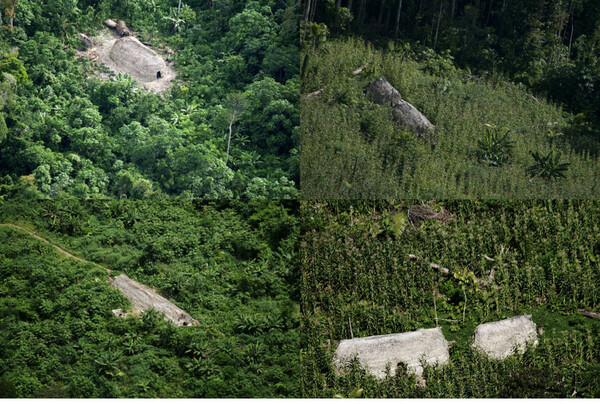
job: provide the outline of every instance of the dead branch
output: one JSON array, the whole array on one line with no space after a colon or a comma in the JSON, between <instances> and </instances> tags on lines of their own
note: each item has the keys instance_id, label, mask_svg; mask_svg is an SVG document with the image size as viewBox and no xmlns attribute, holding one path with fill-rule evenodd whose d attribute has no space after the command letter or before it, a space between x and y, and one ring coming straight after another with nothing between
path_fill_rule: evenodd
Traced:
<instances>
[{"instance_id":1,"label":"dead branch","mask_svg":"<svg viewBox=\"0 0 600 404\"><path fill-rule=\"evenodd\" d=\"M584 316L595 319L600 320L600 313L593 312L583 309L579 309L578 311L584 315Z\"/></svg>"}]
</instances>

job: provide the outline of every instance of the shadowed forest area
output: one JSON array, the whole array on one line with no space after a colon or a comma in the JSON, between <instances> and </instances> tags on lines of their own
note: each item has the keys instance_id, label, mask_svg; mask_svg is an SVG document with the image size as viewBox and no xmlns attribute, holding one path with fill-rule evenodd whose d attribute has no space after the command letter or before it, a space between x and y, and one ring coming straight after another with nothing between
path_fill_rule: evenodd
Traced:
<instances>
[{"instance_id":1,"label":"shadowed forest area","mask_svg":"<svg viewBox=\"0 0 600 404\"><path fill-rule=\"evenodd\" d=\"M296 397L300 396L299 373L299 303L297 252L299 226L296 202L254 201L245 202L71 201L38 201L25 208L19 201L0 205L0 223L13 223L61 247L62 252L25 232L9 226L0 227L0 397ZM117 317L112 310L131 311L130 302L116 289L111 287L105 267L110 268L112 277L123 274L156 290L198 321L195 326L179 327L162 320L158 312L151 310L135 316ZM65 251L84 260L68 257Z\"/></svg>"},{"instance_id":2,"label":"shadowed forest area","mask_svg":"<svg viewBox=\"0 0 600 404\"><path fill-rule=\"evenodd\" d=\"M593 198L598 196L598 177L600 173L600 6L597 1L575 0L554 1L368 0L343 1L307 0L305 4L301 30L302 154L302 195L307 198L392 198L396 197L443 198ZM368 86L379 77L386 78L402 97L425 115L436 128L430 136L419 136L400 122L392 122L392 108L372 102Z\"/></svg>"},{"instance_id":3,"label":"shadowed forest area","mask_svg":"<svg viewBox=\"0 0 600 404\"><path fill-rule=\"evenodd\" d=\"M0 2L0 197L39 198L73 196L80 198L161 198L169 196L183 198L296 198L299 179L299 68L298 27L299 3L275 1L189 1L181 2L162 0L123 1L105 0L16 0ZM135 36L165 56L176 71L177 79L163 95L149 93L127 74L112 74L88 59L76 57L85 46L78 33L94 37L105 26L101 23L108 18L124 20ZM98 70L109 76L107 81L96 77Z\"/></svg>"}]
</instances>

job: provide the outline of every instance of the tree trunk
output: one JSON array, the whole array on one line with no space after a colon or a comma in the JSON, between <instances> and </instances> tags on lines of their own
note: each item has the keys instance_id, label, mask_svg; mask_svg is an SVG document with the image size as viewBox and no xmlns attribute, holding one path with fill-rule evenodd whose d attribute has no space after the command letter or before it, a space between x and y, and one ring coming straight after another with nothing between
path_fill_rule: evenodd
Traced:
<instances>
[{"instance_id":1,"label":"tree trunk","mask_svg":"<svg viewBox=\"0 0 600 404\"><path fill-rule=\"evenodd\" d=\"M489 23L489 22L491 11L493 4L493 0L490 0L489 4L488 11L486 19L486 27Z\"/></svg>"},{"instance_id":2,"label":"tree trunk","mask_svg":"<svg viewBox=\"0 0 600 404\"><path fill-rule=\"evenodd\" d=\"M307 7L306 11L305 22L307 23L309 22L310 12L311 8L312 0L308 0L307 3Z\"/></svg>"},{"instance_id":3,"label":"tree trunk","mask_svg":"<svg viewBox=\"0 0 600 404\"><path fill-rule=\"evenodd\" d=\"M451 9L451 24L453 23L453 19L455 12L455 10L456 0L452 0Z\"/></svg>"},{"instance_id":4,"label":"tree trunk","mask_svg":"<svg viewBox=\"0 0 600 404\"><path fill-rule=\"evenodd\" d=\"M225 165L227 166L230 149L230 144L232 136L232 128L234 120L232 120L234 119L230 120L229 129L229 133L227 146L226 157Z\"/></svg>"},{"instance_id":5,"label":"tree trunk","mask_svg":"<svg viewBox=\"0 0 600 404\"><path fill-rule=\"evenodd\" d=\"M431 29L429 39L430 43L433 43L434 32L435 28L435 6L434 9L432 12L432 16ZM442 0L438 0L440 1Z\"/></svg>"},{"instance_id":6,"label":"tree trunk","mask_svg":"<svg viewBox=\"0 0 600 404\"><path fill-rule=\"evenodd\" d=\"M363 28L362 27L364 23L366 0L361 0L361 2L359 6L357 22L357 26L361 28Z\"/></svg>"},{"instance_id":7,"label":"tree trunk","mask_svg":"<svg viewBox=\"0 0 600 404\"><path fill-rule=\"evenodd\" d=\"M347 9L351 12L352 12L353 0L348 0Z\"/></svg>"},{"instance_id":8,"label":"tree trunk","mask_svg":"<svg viewBox=\"0 0 600 404\"><path fill-rule=\"evenodd\" d=\"M391 11L388 11L385 25L385 32L388 33L389 22L390 22Z\"/></svg>"},{"instance_id":9,"label":"tree trunk","mask_svg":"<svg viewBox=\"0 0 600 404\"><path fill-rule=\"evenodd\" d=\"M437 26L436 29L434 42L433 47L434 51L436 49L438 37L440 23L443 9L443 1L440 1L440 8L438 16Z\"/></svg>"},{"instance_id":10,"label":"tree trunk","mask_svg":"<svg viewBox=\"0 0 600 404\"><path fill-rule=\"evenodd\" d=\"M336 0L336 8L342 7L341 6L341 0Z\"/></svg>"},{"instance_id":11,"label":"tree trunk","mask_svg":"<svg viewBox=\"0 0 600 404\"><path fill-rule=\"evenodd\" d=\"M317 5L318 0L313 0L313 5L312 9L311 16L310 20L314 22L315 16Z\"/></svg>"},{"instance_id":12,"label":"tree trunk","mask_svg":"<svg viewBox=\"0 0 600 404\"><path fill-rule=\"evenodd\" d=\"M570 36L568 51L568 57L570 58L571 49L572 45L572 42L574 30L574 15L572 15L571 33Z\"/></svg>"},{"instance_id":13,"label":"tree trunk","mask_svg":"<svg viewBox=\"0 0 600 404\"><path fill-rule=\"evenodd\" d=\"M378 19L378 25L382 25L384 9L385 9L386 0L381 0L380 5L380 7Z\"/></svg>"},{"instance_id":14,"label":"tree trunk","mask_svg":"<svg viewBox=\"0 0 600 404\"><path fill-rule=\"evenodd\" d=\"M398 8L396 17L395 34L398 35L400 18L402 6L402 0L399 0Z\"/></svg>"}]
</instances>

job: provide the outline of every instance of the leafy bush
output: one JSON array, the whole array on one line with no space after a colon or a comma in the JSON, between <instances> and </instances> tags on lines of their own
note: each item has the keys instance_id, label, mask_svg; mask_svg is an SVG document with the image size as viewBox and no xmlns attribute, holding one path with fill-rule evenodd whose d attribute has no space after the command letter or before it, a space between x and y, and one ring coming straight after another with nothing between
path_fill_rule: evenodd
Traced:
<instances>
[{"instance_id":1,"label":"leafy bush","mask_svg":"<svg viewBox=\"0 0 600 404\"><path fill-rule=\"evenodd\" d=\"M560 161L561 155L560 153L554 154L554 151L550 151L547 155L542 155L539 151L531 152L531 155L536 163L527 168L527 173L529 173L531 177L540 177L546 180L552 180L560 178L566 178L565 174L571 164L572 163L565 163Z\"/></svg>"},{"instance_id":2,"label":"leafy bush","mask_svg":"<svg viewBox=\"0 0 600 404\"><path fill-rule=\"evenodd\" d=\"M513 154L513 150L515 142L510 139L510 135L511 129L504 127L499 128L494 125L486 124L486 135L477 142L478 149L477 154L480 162L486 164L493 166L501 166L509 162Z\"/></svg>"}]
</instances>

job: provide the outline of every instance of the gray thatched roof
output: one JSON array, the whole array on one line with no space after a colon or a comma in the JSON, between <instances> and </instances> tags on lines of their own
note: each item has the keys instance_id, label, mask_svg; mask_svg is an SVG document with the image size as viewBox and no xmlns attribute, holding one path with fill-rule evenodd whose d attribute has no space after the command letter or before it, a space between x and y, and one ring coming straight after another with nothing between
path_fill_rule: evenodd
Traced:
<instances>
[{"instance_id":1,"label":"gray thatched roof","mask_svg":"<svg viewBox=\"0 0 600 404\"><path fill-rule=\"evenodd\" d=\"M131 302L136 309L143 311L153 309L164 314L164 318L177 326L188 326L197 324L198 322L185 312L172 303L149 288L136 282L123 274L114 278L111 282L111 286L120 290Z\"/></svg>"}]
</instances>

